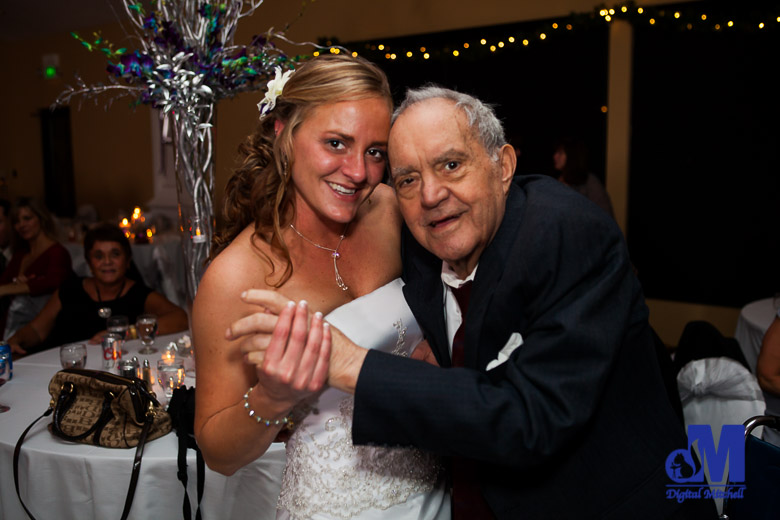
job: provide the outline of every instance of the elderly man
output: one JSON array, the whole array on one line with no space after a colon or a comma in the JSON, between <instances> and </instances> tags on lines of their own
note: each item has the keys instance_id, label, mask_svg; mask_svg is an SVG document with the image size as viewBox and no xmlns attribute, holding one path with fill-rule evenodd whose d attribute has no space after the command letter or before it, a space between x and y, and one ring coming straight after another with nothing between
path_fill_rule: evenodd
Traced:
<instances>
[{"instance_id":1,"label":"elderly man","mask_svg":"<svg viewBox=\"0 0 780 520\"><path fill-rule=\"evenodd\" d=\"M357 444L407 445L452 457L454 518L716 518L712 500L667 500L665 458L674 450L687 448L687 440L665 394L640 285L634 277L621 232L606 213L577 193L546 177L513 177L516 158L493 111L473 97L435 86L409 92L395 115L389 141L392 182L408 231L404 243L404 294L429 342L439 366L363 349L335 333L328 383L354 395L353 440Z\"/></svg>"}]
</instances>

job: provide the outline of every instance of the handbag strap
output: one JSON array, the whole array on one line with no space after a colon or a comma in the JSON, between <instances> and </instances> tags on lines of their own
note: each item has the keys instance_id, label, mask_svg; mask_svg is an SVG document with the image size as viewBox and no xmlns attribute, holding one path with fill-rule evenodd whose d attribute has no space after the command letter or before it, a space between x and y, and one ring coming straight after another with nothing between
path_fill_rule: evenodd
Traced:
<instances>
[{"instance_id":1,"label":"handbag strap","mask_svg":"<svg viewBox=\"0 0 780 520\"><path fill-rule=\"evenodd\" d=\"M40 416L31 423L23 432L17 442L14 450L13 459L13 474L16 493L21 505L31 520L35 520L35 518L29 510L22 499L19 488L18 468L18 464L21 446L28 433L31 429L39 420L52 414L53 408L50 407Z\"/></svg>"},{"instance_id":2,"label":"handbag strap","mask_svg":"<svg viewBox=\"0 0 780 520\"><path fill-rule=\"evenodd\" d=\"M136 449L133 465L131 478L122 515L120 520L126 520L129 514L132 504L137 483L139 476L145 442L153 423L153 415L147 415Z\"/></svg>"},{"instance_id":3,"label":"handbag strap","mask_svg":"<svg viewBox=\"0 0 780 520\"><path fill-rule=\"evenodd\" d=\"M113 415L111 408L111 403L115 397L110 392L106 392L99 417L91 427L86 431L78 435L69 435L62 431L61 424L63 417L75 401L76 397L76 391L71 383L69 392L63 391L59 394L54 412L52 424L52 431L58 436L66 440L73 441L78 441L96 433L94 444L99 446L99 439L100 433L108 422L112 419Z\"/></svg>"},{"instance_id":4,"label":"handbag strap","mask_svg":"<svg viewBox=\"0 0 780 520\"><path fill-rule=\"evenodd\" d=\"M153 417L148 415L144 424L135 453L131 477L123 511L122 513L121 520L126 520L129 514L132 504L137 483L139 476L143 452L147 437L153 423ZM25 504L21 496L19 488L18 465L20 454L21 446L27 435L31 429L39 420L52 414L55 409L49 408L40 416L31 423L23 432L17 442L14 450L13 461L13 473L16 492L21 505L31 520L36 520ZM199 496L201 491L199 488Z\"/></svg>"}]
</instances>

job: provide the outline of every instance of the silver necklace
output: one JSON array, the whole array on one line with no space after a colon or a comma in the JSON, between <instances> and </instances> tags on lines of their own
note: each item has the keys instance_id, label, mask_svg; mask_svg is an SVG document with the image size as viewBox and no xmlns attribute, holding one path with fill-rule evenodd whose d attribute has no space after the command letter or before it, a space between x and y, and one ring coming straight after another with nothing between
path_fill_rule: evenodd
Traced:
<instances>
[{"instance_id":1,"label":"silver necklace","mask_svg":"<svg viewBox=\"0 0 780 520\"><path fill-rule=\"evenodd\" d=\"M97 294L99 306L98 313L99 317L104 318L109 318L112 314L112 309L107 306L103 306L103 302L99 288L97 282L95 282L95 289ZM126 282L126 278L125 278L116 297L114 299L119 298L125 286Z\"/></svg>"},{"instance_id":2,"label":"silver necklace","mask_svg":"<svg viewBox=\"0 0 780 520\"><path fill-rule=\"evenodd\" d=\"M333 262L336 282L339 288L344 291L348 290L348 286L344 282L338 270L337 261L340 256L338 250L343 240L344 240L346 231L349 224L345 225L344 230L340 236L339 241L335 249L326 247L316 243L303 235L301 232L296 229L291 222L290 227L297 235L314 246L320 249L325 250L330 252L333 259Z\"/></svg>"}]
</instances>

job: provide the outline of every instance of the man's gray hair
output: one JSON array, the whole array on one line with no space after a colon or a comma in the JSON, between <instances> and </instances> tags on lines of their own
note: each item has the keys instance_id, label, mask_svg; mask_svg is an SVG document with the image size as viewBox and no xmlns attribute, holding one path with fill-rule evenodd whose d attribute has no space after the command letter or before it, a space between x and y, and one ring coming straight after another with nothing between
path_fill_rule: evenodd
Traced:
<instances>
[{"instance_id":1,"label":"man's gray hair","mask_svg":"<svg viewBox=\"0 0 780 520\"><path fill-rule=\"evenodd\" d=\"M483 146L493 161L498 160L500 148L506 144L504 129L491 106L470 95L434 85L427 85L416 89L408 89L404 100L393 113L392 124L407 109L417 103L431 99L443 99L451 101L466 114L469 126Z\"/></svg>"}]
</instances>

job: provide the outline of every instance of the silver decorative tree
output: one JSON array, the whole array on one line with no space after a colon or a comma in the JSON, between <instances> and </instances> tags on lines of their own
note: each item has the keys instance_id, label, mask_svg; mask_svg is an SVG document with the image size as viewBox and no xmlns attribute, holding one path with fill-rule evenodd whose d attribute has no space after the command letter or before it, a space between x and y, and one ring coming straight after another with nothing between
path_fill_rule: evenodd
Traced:
<instances>
[{"instance_id":1,"label":"silver decorative tree","mask_svg":"<svg viewBox=\"0 0 780 520\"><path fill-rule=\"evenodd\" d=\"M109 105L116 97L126 95L134 97L137 103L151 104L173 119L179 214L184 259L187 266L187 290L190 303L194 297L209 254L214 225L213 197L214 175L213 139L214 110L218 100L264 87L277 68L294 68L300 57L289 57L274 44L278 40L289 42L282 31L271 30L253 38L249 45L236 46L233 42L238 21L253 14L264 1L170 0L143 1L124 0L126 15L132 23L132 35L140 47L132 51L122 48L117 49L98 34L90 41L72 33L89 51L101 51L108 59L109 84L88 85L78 77L76 87L68 86L55 101L55 105L70 103L77 96L95 97L106 94Z\"/></svg>"}]
</instances>

